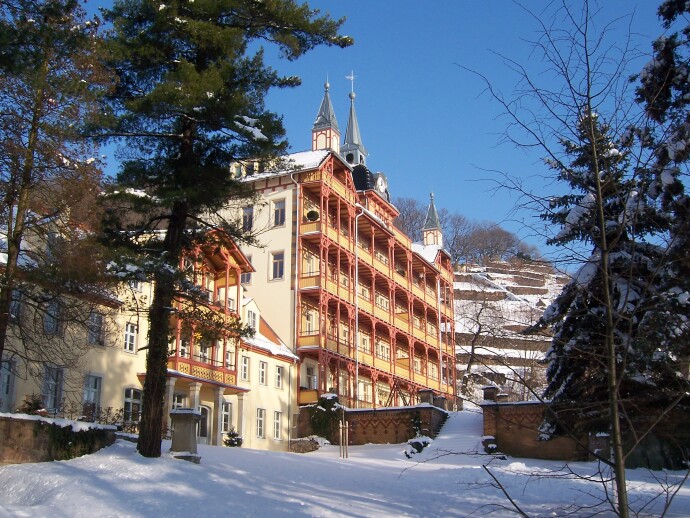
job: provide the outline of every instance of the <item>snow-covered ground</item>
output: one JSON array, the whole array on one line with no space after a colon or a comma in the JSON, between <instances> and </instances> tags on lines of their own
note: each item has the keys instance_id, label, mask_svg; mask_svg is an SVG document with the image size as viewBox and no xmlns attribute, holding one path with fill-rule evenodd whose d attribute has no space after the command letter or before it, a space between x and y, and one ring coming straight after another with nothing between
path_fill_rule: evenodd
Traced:
<instances>
[{"instance_id":1,"label":"snow-covered ground","mask_svg":"<svg viewBox=\"0 0 690 518\"><path fill-rule=\"evenodd\" d=\"M481 412L475 408L452 414L438 438L424 451L408 460L403 454L404 445L368 445L349 448L349 459L340 459L338 446L327 446L311 454L278 453L240 448L200 446L201 465L164 457L149 460L138 455L132 443L120 440L114 445L95 454L69 461L0 466L0 517L232 517L295 516L347 517L438 516L511 516L509 501L482 466L486 466L528 516L590 516L602 511L601 517L613 514L605 504L599 504L605 493L600 483L579 478L597 475L596 463L573 463L566 469L562 463L509 458L499 459L481 453ZM649 472L645 470L628 470L631 504L644 516L661 514L665 500L664 486L682 481L685 472ZM681 487L666 516L690 516L690 485Z\"/></svg>"}]
</instances>

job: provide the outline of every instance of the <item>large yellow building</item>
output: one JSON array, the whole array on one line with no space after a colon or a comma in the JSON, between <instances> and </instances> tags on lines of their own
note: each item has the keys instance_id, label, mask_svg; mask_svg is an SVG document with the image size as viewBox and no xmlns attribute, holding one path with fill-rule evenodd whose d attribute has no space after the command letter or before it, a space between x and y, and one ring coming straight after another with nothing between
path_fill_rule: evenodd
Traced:
<instances>
[{"instance_id":1,"label":"large yellow building","mask_svg":"<svg viewBox=\"0 0 690 518\"><path fill-rule=\"evenodd\" d=\"M312 133L312 150L289 155L279 166L256 163L236 164L232 173L250 183L260 196L260 203L243 208L243 227L256 233L263 246L241 247L256 271L241 280L249 295L259 302L267 319L299 356L298 405L314 402L322 392L335 391L346 406L358 408L416 404L420 390L430 389L454 403L455 385L453 322L453 274L450 256L443 250L441 230L432 200L424 231L424 243L415 244L392 224L399 213L389 198L387 178L381 173L372 173L366 166L367 152L361 142L352 92L350 114L344 144L340 146L340 134L326 83L325 93Z\"/></svg>"},{"instance_id":2,"label":"large yellow building","mask_svg":"<svg viewBox=\"0 0 690 518\"><path fill-rule=\"evenodd\" d=\"M188 279L208 294L208 302L187 312L185 300L177 299L172 310L170 356L168 361L165 417L173 408L188 407L200 410L201 419L198 429L198 441L203 444L223 444L224 434L234 427L242 437L244 446L260 449L287 451L290 434L290 416L293 409L296 357L265 321L256 302L245 297L240 282L240 277L253 269L238 247L227 240L223 245L187 251L180 265ZM34 342L57 343L62 347L84 352L78 361L66 365L58 355L49 362L32 364L22 359L20 343L14 347L20 354L5 357L0 372L0 412L15 412L29 395L38 396L47 416L104 420L122 424L135 431L141 409L146 360L148 322L147 315L153 294L150 283L133 281L122 286L102 303L90 301L81 307L88 318L83 326L50 308L36 308L16 298L10 332L10 340L20 341L20 330L32 333ZM205 337L192 316L196 313L212 312L222 319L238 319L249 324L256 331L251 339L230 335ZM63 296L57 308L66 306L67 298Z\"/></svg>"}]
</instances>

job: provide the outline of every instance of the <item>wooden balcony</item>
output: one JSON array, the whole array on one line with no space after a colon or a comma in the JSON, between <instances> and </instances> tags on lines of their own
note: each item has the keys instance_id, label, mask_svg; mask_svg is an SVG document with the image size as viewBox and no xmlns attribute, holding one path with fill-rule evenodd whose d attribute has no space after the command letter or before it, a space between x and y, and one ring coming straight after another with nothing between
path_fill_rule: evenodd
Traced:
<instances>
[{"instance_id":1,"label":"wooden balcony","mask_svg":"<svg viewBox=\"0 0 690 518\"><path fill-rule=\"evenodd\" d=\"M308 389L300 388L298 395L298 404L302 405L311 404L318 402L318 391L314 389Z\"/></svg>"},{"instance_id":2,"label":"wooden balcony","mask_svg":"<svg viewBox=\"0 0 690 518\"><path fill-rule=\"evenodd\" d=\"M236 373L226 368L220 363L217 365L196 361L190 358L172 357L168 359L167 368L171 370L175 370L188 375L214 382L232 385L236 384Z\"/></svg>"},{"instance_id":3,"label":"wooden balcony","mask_svg":"<svg viewBox=\"0 0 690 518\"><path fill-rule=\"evenodd\" d=\"M301 277L299 281L299 289L310 288L315 288L320 286L320 277L319 273L314 275Z\"/></svg>"},{"instance_id":4,"label":"wooden balcony","mask_svg":"<svg viewBox=\"0 0 690 518\"><path fill-rule=\"evenodd\" d=\"M321 344L320 335L316 334L311 334L307 335L303 335L298 337L297 343L298 347L305 346L315 346L313 345L320 346Z\"/></svg>"}]
</instances>

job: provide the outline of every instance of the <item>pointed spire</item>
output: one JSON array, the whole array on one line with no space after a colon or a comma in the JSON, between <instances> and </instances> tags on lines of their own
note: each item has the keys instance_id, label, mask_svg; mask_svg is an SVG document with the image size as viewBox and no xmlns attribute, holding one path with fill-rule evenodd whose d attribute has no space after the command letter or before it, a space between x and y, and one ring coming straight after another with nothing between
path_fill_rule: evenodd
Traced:
<instances>
[{"instance_id":1,"label":"pointed spire","mask_svg":"<svg viewBox=\"0 0 690 518\"><path fill-rule=\"evenodd\" d=\"M328 150L339 151L340 141L340 134L334 110L330 98L329 92L330 86L327 79L324 85L325 93L318 113L312 129L312 150L319 150L326 149Z\"/></svg>"},{"instance_id":2,"label":"pointed spire","mask_svg":"<svg viewBox=\"0 0 690 518\"><path fill-rule=\"evenodd\" d=\"M339 130L334 110L331 102L329 93L330 85L327 80L324 85L325 93L318 113L314 123L313 129L321 129L329 127Z\"/></svg>"},{"instance_id":3,"label":"pointed spire","mask_svg":"<svg viewBox=\"0 0 690 518\"><path fill-rule=\"evenodd\" d=\"M348 122L347 125L344 143L340 151L341 155L345 157L346 161L352 165L365 164L368 153L362 142L357 119L354 102L355 98L354 85L355 74L345 77L352 81L352 88L349 95L351 102Z\"/></svg>"},{"instance_id":4,"label":"pointed spire","mask_svg":"<svg viewBox=\"0 0 690 518\"><path fill-rule=\"evenodd\" d=\"M427 213L424 225L422 230L424 245L437 245L442 246L443 242L442 231L439 217L434 204L434 194L430 192L430 204Z\"/></svg>"},{"instance_id":5,"label":"pointed spire","mask_svg":"<svg viewBox=\"0 0 690 518\"><path fill-rule=\"evenodd\" d=\"M441 229L440 220L438 214L435 207L434 200L434 194L430 192L430 203L423 228L424 230Z\"/></svg>"}]
</instances>

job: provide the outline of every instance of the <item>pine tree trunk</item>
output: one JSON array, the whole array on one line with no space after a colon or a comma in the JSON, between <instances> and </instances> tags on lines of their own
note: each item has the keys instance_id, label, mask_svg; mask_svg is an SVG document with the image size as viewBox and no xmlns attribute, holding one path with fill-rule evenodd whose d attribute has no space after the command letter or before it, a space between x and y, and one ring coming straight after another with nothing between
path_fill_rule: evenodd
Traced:
<instances>
[{"instance_id":1,"label":"pine tree trunk","mask_svg":"<svg viewBox=\"0 0 690 518\"><path fill-rule=\"evenodd\" d=\"M138 443L138 452L145 457L160 457L162 434L164 402L166 386L168 351L170 328L170 309L173 303L175 291L174 277L165 269L159 269L154 276L155 287L152 304L149 313L149 327L146 372L142 402L142 411ZM173 208L164 243L164 253L175 266L181 257L187 210L186 204L178 202Z\"/></svg>"}]
</instances>

